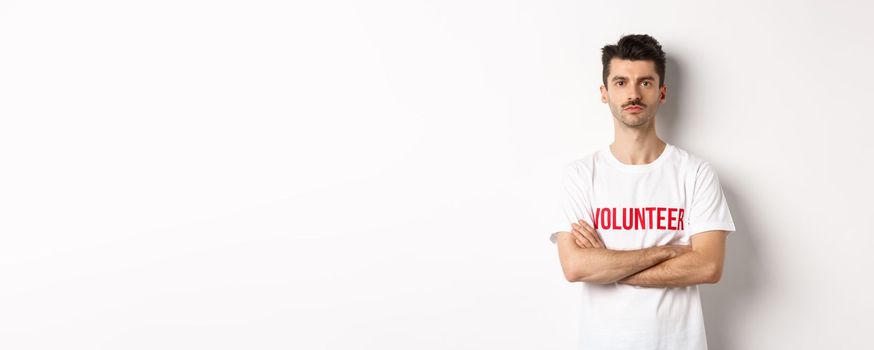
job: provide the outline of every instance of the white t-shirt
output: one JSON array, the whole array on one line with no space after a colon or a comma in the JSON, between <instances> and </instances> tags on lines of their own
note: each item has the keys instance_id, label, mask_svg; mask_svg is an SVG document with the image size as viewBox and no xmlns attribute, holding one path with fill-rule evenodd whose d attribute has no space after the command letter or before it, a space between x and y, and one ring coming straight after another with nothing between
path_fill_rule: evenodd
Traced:
<instances>
[{"instance_id":1,"label":"white t-shirt","mask_svg":"<svg viewBox=\"0 0 874 350\"><path fill-rule=\"evenodd\" d=\"M565 166L558 201L561 208L549 238L554 244L556 231L571 231L571 224L583 219L596 229L608 249L629 250L672 244L689 244L691 235L711 230L735 231L734 224L716 173L709 163L669 143L658 158L649 164L631 165L620 162L606 146ZM707 349L706 339L698 286L663 288L641 287L616 283L603 285L583 282L581 286L579 349L683 349L696 350Z\"/></svg>"}]
</instances>

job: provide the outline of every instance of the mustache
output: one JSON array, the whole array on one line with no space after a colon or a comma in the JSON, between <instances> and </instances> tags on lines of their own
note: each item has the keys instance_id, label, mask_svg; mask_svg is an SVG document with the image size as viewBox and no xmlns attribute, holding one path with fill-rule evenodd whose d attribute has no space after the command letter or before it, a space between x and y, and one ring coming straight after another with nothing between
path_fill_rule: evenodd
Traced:
<instances>
[{"instance_id":1,"label":"mustache","mask_svg":"<svg viewBox=\"0 0 874 350\"><path fill-rule=\"evenodd\" d=\"M634 100L636 101L632 101L622 106L623 109L628 107L631 106L636 106L645 107L647 106L638 100Z\"/></svg>"}]
</instances>

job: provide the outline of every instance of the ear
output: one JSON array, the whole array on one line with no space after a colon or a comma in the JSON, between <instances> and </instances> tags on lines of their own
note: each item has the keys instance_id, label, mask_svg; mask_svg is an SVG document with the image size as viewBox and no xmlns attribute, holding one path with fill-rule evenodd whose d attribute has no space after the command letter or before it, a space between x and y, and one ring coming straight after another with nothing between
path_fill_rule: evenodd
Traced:
<instances>
[{"instance_id":1,"label":"ear","mask_svg":"<svg viewBox=\"0 0 874 350\"><path fill-rule=\"evenodd\" d=\"M601 85L600 88L601 95L601 99L602 103L606 103L608 102L607 93L608 92L606 87L603 85Z\"/></svg>"},{"instance_id":2,"label":"ear","mask_svg":"<svg viewBox=\"0 0 874 350\"><path fill-rule=\"evenodd\" d=\"M660 104L664 104L666 100L667 85L665 85L663 84L660 88L660 93L659 102Z\"/></svg>"}]
</instances>

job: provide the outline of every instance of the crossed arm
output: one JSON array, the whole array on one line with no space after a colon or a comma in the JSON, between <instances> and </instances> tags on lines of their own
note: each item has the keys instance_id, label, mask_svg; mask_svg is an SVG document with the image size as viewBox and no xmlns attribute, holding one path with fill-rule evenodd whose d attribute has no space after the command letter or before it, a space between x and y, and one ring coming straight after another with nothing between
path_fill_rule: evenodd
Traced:
<instances>
[{"instance_id":1,"label":"crossed arm","mask_svg":"<svg viewBox=\"0 0 874 350\"><path fill-rule=\"evenodd\" d=\"M571 282L585 282L601 284L618 283L647 287L676 287L707 283L717 283L721 277L725 247L725 231L719 230L708 231L692 235L690 246L680 245L667 245L635 250L612 250L606 248L598 235L586 222L581 220L579 225L574 224L570 232L559 232L556 239L562 268L567 280Z\"/></svg>"}]
</instances>

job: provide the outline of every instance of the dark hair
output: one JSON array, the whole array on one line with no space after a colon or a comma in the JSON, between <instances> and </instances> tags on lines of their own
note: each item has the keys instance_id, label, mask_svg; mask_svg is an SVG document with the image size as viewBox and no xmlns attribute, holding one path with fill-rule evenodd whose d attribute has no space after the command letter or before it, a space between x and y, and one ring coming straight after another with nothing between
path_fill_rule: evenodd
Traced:
<instances>
[{"instance_id":1,"label":"dark hair","mask_svg":"<svg viewBox=\"0 0 874 350\"><path fill-rule=\"evenodd\" d=\"M665 54L657 40L650 36L645 34L631 34L622 36L616 45L607 45L602 48L602 66L603 64L602 79L605 87L608 87L607 80L610 69L610 63L612 58L616 58L628 60L649 60L654 61L656 71L659 76L659 88L664 84L665 74Z\"/></svg>"}]
</instances>

